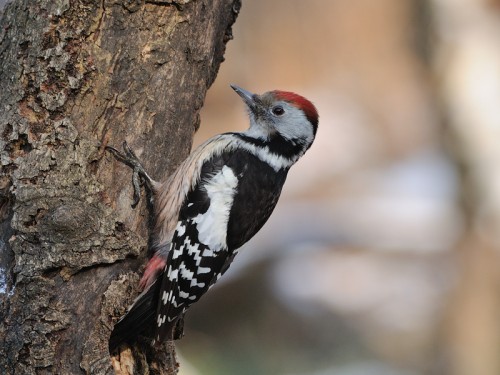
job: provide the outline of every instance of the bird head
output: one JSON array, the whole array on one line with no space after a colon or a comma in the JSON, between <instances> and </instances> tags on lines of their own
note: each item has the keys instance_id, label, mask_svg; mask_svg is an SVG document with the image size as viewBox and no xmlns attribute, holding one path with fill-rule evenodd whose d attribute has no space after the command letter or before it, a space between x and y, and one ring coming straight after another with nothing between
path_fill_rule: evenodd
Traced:
<instances>
[{"instance_id":1,"label":"bird head","mask_svg":"<svg viewBox=\"0 0 500 375\"><path fill-rule=\"evenodd\" d=\"M295 93L286 91L276 90L267 92L261 95L254 94L235 85L230 85L248 106L250 121L250 128L244 133L251 137L269 141L276 137L280 137L286 142L296 145L303 146L304 153L309 148L315 137L318 125L318 114L314 105L307 99Z\"/></svg>"}]
</instances>

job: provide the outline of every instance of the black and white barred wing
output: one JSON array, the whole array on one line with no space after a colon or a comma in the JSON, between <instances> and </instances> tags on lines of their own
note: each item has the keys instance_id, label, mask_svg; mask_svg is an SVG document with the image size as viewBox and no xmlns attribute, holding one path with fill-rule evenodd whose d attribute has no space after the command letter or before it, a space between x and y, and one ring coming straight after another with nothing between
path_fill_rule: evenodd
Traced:
<instances>
[{"instance_id":1,"label":"black and white barred wing","mask_svg":"<svg viewBox=\"0 0 500 375\"><path fill-rule=\"evenodd\" d=\"M238 183L237 177L232 169L226 165L223 158L215 158L203 166L199 183L188 195L180 212L179 219L173 238L162 282L156 320L157 328L157 340L172 339L172 331L177 321L191 304L197 301L209 288L226 269L233 255L227 248L227 231L230 212Z\"/></svg>"},{"instance_id":2,"label":"black and white barred wing","mask_svg":"<svg viewBox=\"0 0 500 375\"><path fill-rule=\"evenodd\" d=\"M140 333L157 339L172 338L172 331L177 321L191 304L200 298L216 280L218 276L226 270L232 258L232 253L226 250L226 230L230 204L237 182L232 169L223 166L232 155L225 154L210 158L201 168L200 177L194 187L190 189L182 204L167 260L166 268L151 285L139 295L125 316L115 325L108 344L111 353L121 344L134 342Z\"/></svg>"}]
</instances>

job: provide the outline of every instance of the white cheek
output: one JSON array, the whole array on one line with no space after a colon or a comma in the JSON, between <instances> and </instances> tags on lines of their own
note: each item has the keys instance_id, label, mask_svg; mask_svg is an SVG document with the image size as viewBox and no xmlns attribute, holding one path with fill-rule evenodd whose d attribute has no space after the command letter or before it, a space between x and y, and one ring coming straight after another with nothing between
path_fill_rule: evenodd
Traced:
<instances>
[{"instance_id":1,"label":"white cheek","mask_svg":"<svg viewBox=\"0 0 500 375\"><path fill-rule=\"evenodd\" d=\"M277 121L275 126L277 131L285 138L289 140L301 140L306 144L310 144L314 138L313 129L310 123L302 111L294 107L291 106L287 108L286 114Z\"/></svg>"}]
</instances>

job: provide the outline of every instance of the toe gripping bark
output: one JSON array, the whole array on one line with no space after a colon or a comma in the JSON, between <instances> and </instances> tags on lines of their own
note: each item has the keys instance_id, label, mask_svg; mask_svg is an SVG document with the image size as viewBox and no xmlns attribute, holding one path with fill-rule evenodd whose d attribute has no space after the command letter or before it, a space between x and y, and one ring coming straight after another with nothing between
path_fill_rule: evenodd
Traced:
<instances>
[{"instance_id":1,"label":"toe gripping bark","mask_svg":"<svg viewBox=\"0 0 500 375\"><path fill-rule=\"evenodd\" d=\"M125 140L122 145L123 149L123 153L114 148L110 146L106 146L106 150L110 151L114 156L117 160L131 167L133 171L132 180L134 191L132 207L135 208L140 200L140 188L142 184L146 184L146 187L151 190L152 188L153 180L147 173L132 149L128 145Z\"/></svg>"}]
</instances>

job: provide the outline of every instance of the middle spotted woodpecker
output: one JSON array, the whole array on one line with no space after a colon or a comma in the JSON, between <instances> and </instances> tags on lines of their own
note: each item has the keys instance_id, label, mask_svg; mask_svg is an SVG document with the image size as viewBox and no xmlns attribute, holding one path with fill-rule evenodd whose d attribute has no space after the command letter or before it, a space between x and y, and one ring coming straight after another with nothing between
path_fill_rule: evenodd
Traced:
<instances>
[{"instance_id":1,"label":"middle spotted woodpecker","mask_svg":"<svg viewBox=\"0 0 500 375\"><path fill-rule=\"evenodd\" d=\"M136 340L138 335L150 336L157 342L179 337L177 325L182 321L184 313L194 303L224 274L232 262L239 248L254 236L267 221L276 205L289 169L309 149L315 137L318 125L318 112L310 101L295 93L276 90L258 96L236 86L232 86L248 107L250 126L247 131L221 134L210 139L196 149L164 183L156 182L147 174L135 155L124 141L124 152L108 147L115 157L133 168L134 206L139 201L139 180L143 181L150 193L153 205L152 216L152 244L154 253L146 268L141 284L144 289L126 314L114 327L109 344L111 353L123 343L130 343Z\"/></svg>"}]
</instances>

